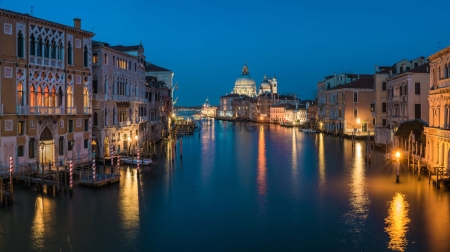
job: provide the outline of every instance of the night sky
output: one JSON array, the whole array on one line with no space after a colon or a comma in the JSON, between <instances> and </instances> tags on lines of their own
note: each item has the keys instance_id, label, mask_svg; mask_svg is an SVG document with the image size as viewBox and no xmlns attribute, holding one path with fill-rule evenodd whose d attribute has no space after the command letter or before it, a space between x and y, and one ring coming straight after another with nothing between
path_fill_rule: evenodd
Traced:
<instances>
[{"instance_id":1,"label":"night sky","mask_svg":"<svg viewBox=\"0 0 450 252\"><path fill-rule=\"evenodd\" d=\"M311 1L277 0L220 1L204 0L181 1L177 0L151 1L138 0L116 1L26 1L0 0L0 8L27 14L33 5L33 16L72 26L74 17L82 18L82 29L95 32L94 39L116 45L134 45L142 41L147 61L174 71L174 83L178 82L179 88L174 97L179 97L177 105L201 105L208 96L212 104L218 104L220 96L231 92L245 62L249 66L250 75L255 79L258 88L265 74L278 77L279 93L296 93L303 99L310 99L319 79L336 72L373 73L375 65L391 65L405 58L409 60L422 56L426 57L450 45L450 0L409 1L373 0L331 0Z\"/></svg>"}]
</instances>

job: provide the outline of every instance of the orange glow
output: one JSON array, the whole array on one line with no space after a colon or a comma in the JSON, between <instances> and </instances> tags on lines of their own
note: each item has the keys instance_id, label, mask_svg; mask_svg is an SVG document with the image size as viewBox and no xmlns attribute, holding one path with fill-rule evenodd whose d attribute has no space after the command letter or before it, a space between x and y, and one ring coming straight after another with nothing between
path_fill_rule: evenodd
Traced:
<instances>
[{"instance_id":1,"label":"orange glow","mask_svg":"<svg viewBox=\"0 0 450 252\"><path fill-rule=\"evenodd\" d=\"M400 157L400 152L398 150L396 153L396 158L399 159Z\"/></svg>"},{"instance_id":2,"label":"orange glow","mask_svg":"<svg viewBox=\"0 0 450 252\"><path fill-rule=\"evenodd\" d=\"M385 224L387 224L387 227L385 227L385 232L389 234L390 240L388 244L388 248L395 251L405 251L408 242L406 238L406 235L409 229L408 224L410 222L410 218L408 216L409 208L409 204L405 199L405 195L399 194L401 193L397 193L389 203L388 216L385 220Z\"/></svg>"},{"instance_id":3,"label":"orange glow","mask_svg":"<svg viewBox=\"0 0 450 252\"><path fill-rule=\"evenodd\" d=\"M124 232L125 236L124 237L126 241L131 241L135 239L138 234L134 230L139 230L140 218L139 206L139 202L138 177L135 169L131 170L128 167L124 175L121 179L121 186L122 190L120 190L119 201L120 219L120 223Z\"/></svg>"},{"instance_id":4,"label":"orange glow","mask_svg":"<svg viewBox=\"0 0 450 252\"><path fill-rule=\"evenodd\" d=\"M257 178L258 188L258 192L261 196L262 195L266 193L266 168L267 170L266 164L265 141L264 130L260 130L259 136L258 147L258 173Z\"/></svg>"}]
</instances>

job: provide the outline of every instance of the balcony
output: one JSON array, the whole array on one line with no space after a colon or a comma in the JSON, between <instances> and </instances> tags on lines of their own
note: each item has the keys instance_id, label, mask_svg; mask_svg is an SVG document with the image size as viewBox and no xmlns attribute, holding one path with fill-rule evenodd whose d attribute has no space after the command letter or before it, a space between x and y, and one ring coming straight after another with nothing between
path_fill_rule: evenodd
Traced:
<instances>
[{"instance_id":1,"label":"balcony","mask_svg":"<svg viewBox=\"0 0 450 252\"><path fill-rule=\"evenodd\" d=\"M16 113L19 115L34 115L32 114L41 115L59 115L63 114L63 110L62 107L39 107L21 106L17 106Z\"/></svg>"},{"instance_id":2,"label":"balcony","mask_svg":"<svg viewBox=\"0 0 450 252\"><path fill-rule=\"evenodd\" d=\"M400 102L400 97L398 96L390 98L392 99L392 101L391 99L392 103L396 103Z\"/></svg>"},{"instance_id":3,"label":"balcony","mask_svg":"<svg viewBox=\"0 0 450 252\"><path fill-rule=\"evenodd\" d=\"M92 107L84 107L84 115L92 115Z\"/></svg>"},{"instance_id":4,"label":"balcony","mask_svg":"<svg viewBox=\"0 0 450 252\"><path fill-rule=\"evenodd\" d=\"M138 123L143 123L148 121L148 120L147 116L141 116L139 117L138 118Z\"/></svg>"},{"instance_id":5,"label":"balcony","mask_svg":"<svg viewBox=\"0 0 450 252\"><path fill-rule=\"evenodd\" d=\"M77 110L76 106L74 107L67 107L67 114L71 115L75 115L77 114Z\"/></svg>"},{"instance_id":6,"label":"balcony","mask_svg":"<svg viewBox=\"0 0 450 252\"><path fill-rule=\"evenodd\" d=\"M407 100L408 96L403 96L402 98L402 102L407 102L408 98Z\"/></svg>"},{"instance_id":7,"label":"balcony","mask_svg":"<svg viewBox=\"0 0 450 252\"><path fill-rule=\"evenodd\" d=\"M121 122L118 122L118 125L121 127L123 127L131 125L131 122L129 121L125 121Z\"/></svg>"},{"instance_id":8,"label":"balcony","mask_svg":"<svg viewBox=\"0 0 450 252\"><path fill-rule=\"evenodd\" d=\"M47 66L50 67L63 68L63 61L61 60L45 58L34 56L30 56L29 61L30 59L29 63L35 65Z\"/></svg>"}]
</instances>

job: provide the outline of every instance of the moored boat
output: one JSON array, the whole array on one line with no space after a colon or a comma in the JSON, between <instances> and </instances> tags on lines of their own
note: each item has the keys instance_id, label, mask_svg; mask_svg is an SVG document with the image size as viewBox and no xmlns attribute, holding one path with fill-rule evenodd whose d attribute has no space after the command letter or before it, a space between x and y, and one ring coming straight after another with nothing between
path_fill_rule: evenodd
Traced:
<instances>
[{"instance_id":1,"label":"moored boat","mask_svg":"<svg viewBox=\"0 0 450 252\"><path fill-rule=\"evenodd\" d=\"M126 157L122 157L121 156L120 161L122 164L126 164L137 165L137 159L135 158ZM139 162L140 165L147 166L151 165L154 162L150 159L146 158L144 159L140 159Z\"/></svg>"}]
</instances>

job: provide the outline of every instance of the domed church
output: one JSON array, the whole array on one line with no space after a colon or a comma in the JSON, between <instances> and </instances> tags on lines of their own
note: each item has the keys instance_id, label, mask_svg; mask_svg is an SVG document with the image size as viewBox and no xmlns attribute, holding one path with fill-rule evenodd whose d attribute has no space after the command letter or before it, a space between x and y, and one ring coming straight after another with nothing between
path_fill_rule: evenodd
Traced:
<instances>
[{"instance_id":1,"label":"domed church","mask_svg":"<svg viewBox=\"0 0 450 252\"><path fill-rule=\"evenodd\" d=\"M232 92L232 93L242 95L246 95L250 97L254 97L257 95L256 90L256 83L254 79L249 75L249 73L247 65L244 65L243 69L242 70L242 75L236 79L234 88Z\"/></svg>"}]
</instances>

